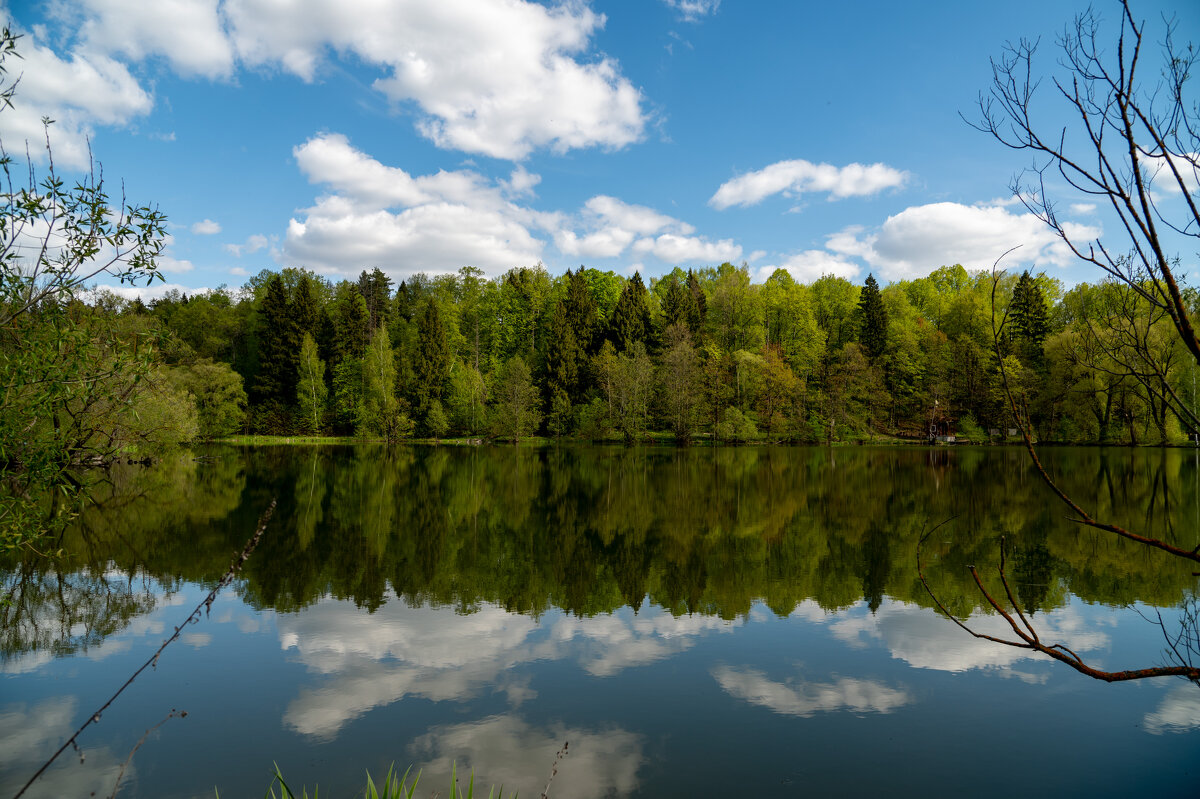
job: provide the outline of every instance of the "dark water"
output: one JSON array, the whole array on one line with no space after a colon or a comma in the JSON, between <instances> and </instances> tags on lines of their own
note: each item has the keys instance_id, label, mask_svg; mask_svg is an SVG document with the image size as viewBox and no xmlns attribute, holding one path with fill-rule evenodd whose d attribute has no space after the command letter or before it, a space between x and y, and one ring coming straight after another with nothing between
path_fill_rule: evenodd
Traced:
<instances>
[{"instance_id":1,"label":"dark water","mask_svg":"<svg viewBox=\"0 0 1200 799\"><path fill-rule=\"evenodd\" d=\"M922 545L929 582L943 604L984 632L1005 634L968 572L975 564L995 594L1002 538L1014 592L1044 639L1067 645L1099 669L1141 668L1166 663L1164 633L1177 634L1198 582L1190 567L1164 555L1073 525L1017 449L398 449L221 448L145 470L115 471L95 490L100 501L63 540L67 559L4 561L0 684L0 795L11 795L49 754L146 659L219 578L273 497L280 507L245 573L82 738L83 759L69 751L30 796L108 796L123 762L145 732L174 709L187 710L147 737L127 769L121 797L262 796L275 761L293 785L320 783L322 797L354 796L367 770L380 777L391 763L423 770L421 795L446 794L452 762L475 770L477 781L539 796L562 742L571 742L549 794L555 797L746 795L1196 795L1200 781L1200 688L1177 678L1104 685L1036 654L972 638L936 612L915 568L922 533L945 521ZM1195 451L1070 450L1044 452L1049 467L1081 504L1103 518L1191 547L1200 543L1200 478Z\"/></svg>"}]
</instances>

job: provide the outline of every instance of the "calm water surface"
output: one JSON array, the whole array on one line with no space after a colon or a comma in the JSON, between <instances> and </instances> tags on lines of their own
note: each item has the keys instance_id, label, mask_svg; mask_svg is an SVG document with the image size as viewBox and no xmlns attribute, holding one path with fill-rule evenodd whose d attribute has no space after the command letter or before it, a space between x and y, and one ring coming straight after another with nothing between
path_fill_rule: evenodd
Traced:
<instances>
[{"instance_id":1,"label":"calm water surface","mask_svg":"<svg viewBox=\"0 0 1200 799\"><path fill-rule=\"evenodd\" d=\"M550 791L555 797L805 795L1195 795L1200 786L1200 688L1175 678L1107 686L1034 654L971 638L938 613L916 574L921 533L950 518L923 545L928 577L941 602L984 632L1004 633L1004 621L990 614L966 567L975 564L993 585L1003 537L1011 581L1043 638L1067 644L1097 668L1139 668L1165 663L1163 630L1176 633L1197 584L1190 567L1148 550L1072 526L1018 449L650 449L218 448L146 469L117 470L96 489L101 500L63 540L67 561L4 560L0 663L0 794L11 795L50 753L146 659L218 579L273 497L280 507L243 575L120 699L29 796L109 795L121 765L145 731L175 709L188 711L147 737L125 775L121 797L262 796L276 761L292 785L320 783L322 797L354 796L367 770L380 777L391 763L422 770L423 796L446 791L452 763L475 770L477 781L538 796L562 742L571 744ZM1200 544L1200 473L1194 451L1072 450L1045 451L1048 467L1096 515L1190 546Z\"/></svg>"}]
</instances>

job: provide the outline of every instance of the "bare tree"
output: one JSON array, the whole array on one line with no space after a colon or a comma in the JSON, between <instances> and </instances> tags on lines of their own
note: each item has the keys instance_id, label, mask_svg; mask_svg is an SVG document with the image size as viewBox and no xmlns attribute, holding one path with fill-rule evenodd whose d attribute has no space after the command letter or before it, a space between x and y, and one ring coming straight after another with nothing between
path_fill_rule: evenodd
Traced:
<instances>
[{"instance_id":1,"label":"bare tree","mask_svg":"<svg viewBox=\"0 0 1200 799\"><path fill-rule=\"evenodd\" d=\"M1175 24L1168 20L1162 44L1163 66L1156 80L1142 82L1145 23L1137 22L1127 0L1122 0L1115 53L1106 49L1098 14L1090 9L1077 17L1058 40L1064 74L1051 78L1057 98L1065 103L1077 124L1041 132L1039 86L1033 64L1039 43L1025 40L1007 46L1001 59L993 60L993 88L980 96L980 120L969 123L1011 148L1033 153L1033 165L1015 177L1011 188L1027 209L1048 225L1077 257L1098 267L1124 285L1145 303L1122 302L1114 315L1121 321L1105 340L1104 352L1124 378L1134 378L1144 389L1156 415L1170 409L1195 430L1196 419L1169 385L1172 363L1161 354L1170 351L1154 338L1155 322L1166 316L1184 349L1200 364L1200 345L1179 284L1180 261L1167 253L1172 239L1185 243L1200 241L1200 215L1195 196L1200 179L1200 109L1187 82L1198 55L1191 43L1181 47L1174 42ZM983 635L949 613L927 583L918 549L918 576L939 609L971 635L1009 646L1038 651L1089 676L1111 682L1159 676L1183 676L1200 684L1200 641L1194 600L1185 604L1180 633L1171 635L1159 615L1169 665L1113 672L1093 668L1065 645L1044 640L1020 605L1007 579L1003 541L999 574L1005 597L999 599L989 591L973 566L970 571L986 603L1008 623L1013 637ZM1002 348L1008 316L1005 310L997 320L999 273L993 270L993 342L1007 401L1037 473L1072 514L1071 521L1200 564L1200 546L1190 549L1115 525L1088 512L1057 485L1039 459L1025 401L1010 379ZM1107 204L1120 224L1122 245L1080 235L1082 228L1062 221L1048 192L1048 177L1056 173L1073 189ZM1163 198L1178 191L1181 199Z\"/></svg>"}]
</instances>

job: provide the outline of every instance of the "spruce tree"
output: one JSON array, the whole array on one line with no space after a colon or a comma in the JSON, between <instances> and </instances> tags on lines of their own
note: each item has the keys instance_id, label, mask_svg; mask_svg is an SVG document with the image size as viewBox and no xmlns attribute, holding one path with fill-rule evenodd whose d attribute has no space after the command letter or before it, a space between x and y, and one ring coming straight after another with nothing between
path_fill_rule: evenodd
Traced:
<instances>
[{"instance_id":1,"label":"spruce tree","mask_svg":"<svg viewBox=\"0 0 1200 799\"><path fill-rule=\"evenodd\" d=\"M1026 270L1019 278L1014 290L1009 312L1011 329L1009 336L1015 343L1018 357L1030 365L1040 365L1044 358L1043 345L1049 331L1046 304L1042 290Z\"/></svg>"},{"instance_id":2,"label":"spruce tree","mask_svg":"<svg viewBox=\"0 0 1200 799\"><path fill-rule=\"evenodd\" d=\"M574 334L577 344L590 358L600 346L597 339L598 315L598 305L592 293L582 266L574 273L568 272L568 287L565 307L567 324Z\"/></svg>"},{"instance_id":3,"label":"spruce tree","mask_svg":"<svg viewBox=\"0 0 1200 799\"><path fill-rule=\"evenodd\" d=\"M259 368L255 378L252 392L257 403L277 403L285 406L293 404L295 396L300 343L297 330L282 280L279 275L273 275L267 284L262 303L259 309L260 328L259 343Z\"/></svg>"},{"instance_id":4,"label":"spruce tree","mask_svg":"<svg viewBox=\"0 0 1200 799\"><path fill-rule=\"evenodd\" d=\"M688 291L691 296L693 304L689 306L689 313L688 326L694 341L698 342L707 314L707 300L704 290L694 272L689 268L688 275Z\"/></svg>"},{"instance_id":5,"label":"spruce tree","mask_svg":"<svg viewBox=\"0 0 1200 799\"><path fill-rule=\"evenodd\" d=\"M651 330L649 311L646 302L646 290L639 273L635 273L625 286L614 310L609 330L609 339L618 353L630 352L634 345L639 342L647 345Z\"/></svg>"},{"instance_id":6,"label":"spruce tree","mask_svg":"<svg viewBox=\"0 0 1200 799\"><path fill-rule=\"evenodd\" d=\"M318 303L309 277L305 274L299 282L295 290L291 305L294 323L300 337L307 333L315 337L318 329Z\"/></svg>"},{"instance_id":7,"label":"spruce tree","mask_svg":"<svg viewBox=\"0 0 1200 799\"><path fill-rule=\"evenodd\" d=\"M877 283L870 273L860 294L858 306L859 324L859 341L868 356L873 359L878 358L885 351L887 343L887 315Z\"/></svg>"},{"instance_id":8,"label":"spruce tree","mask_svg":"<svg viewBox=\"0 0 1200 799\"><path fill-rule=\"evenodd\" d=\"M442 399L445 383L450 373L451 357L437 302L431 297L426 302L418 321L418 339L413 365L413 404L420 414L428 413L429 404L433 399Z\"/></svg>"},{"instance_id":9,"label":"spruce tree","mask_svg":"<svg viewBox=\"0 0 1200 799\"><path fill-rule=\"evenodd\" d=\"M666 288L663 294L662 307L664 320L663 325L665 329L676 324L690 327L689 323L694 314L692 310L695 301L690 292L681 285L676 275L672 274L666 278L667 282Z\"/></svg>"}]
</instances>

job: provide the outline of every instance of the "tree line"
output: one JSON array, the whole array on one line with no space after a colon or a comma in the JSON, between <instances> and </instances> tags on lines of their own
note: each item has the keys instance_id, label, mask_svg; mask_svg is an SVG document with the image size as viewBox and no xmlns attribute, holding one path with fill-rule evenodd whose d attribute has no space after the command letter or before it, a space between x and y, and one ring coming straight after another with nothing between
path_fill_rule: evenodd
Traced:
<instances>
[{"instance_id":1,"label":"tree line","mask_svg":"<svg viewBox=\"0 0 1200 799\"><path fill-rule=\"evenodd\" d=\"M1015 424L1003 389L999 360L1042 441L1144 444L1177 442L1195 431L1173 408L1195 404L1194 371L1166 316L1149 305L1138 287L1111 280L1067 289L1045 273L994 276L955 265L881 287L872 275L861 285L830 275L805 285L780 268L762 283L753 283L748 266L723 265L675 271L650 281L582 267L554 277L540 266L513 269L492 280L470 266L446 275L417 274L396 284L379 267L337 284L304 269L264 270L237 292L222 288L189 296L175 291L148 305L105 297L96 306L161 336L161 360L177 385L196 399L198 435L210 438L234 433L363 435L380 438L467 436L514 440L533 435L633 442L653 437L677 440L829 442L949 434L975 441L1004 437Z\"/></svg>"}]
</instances>

